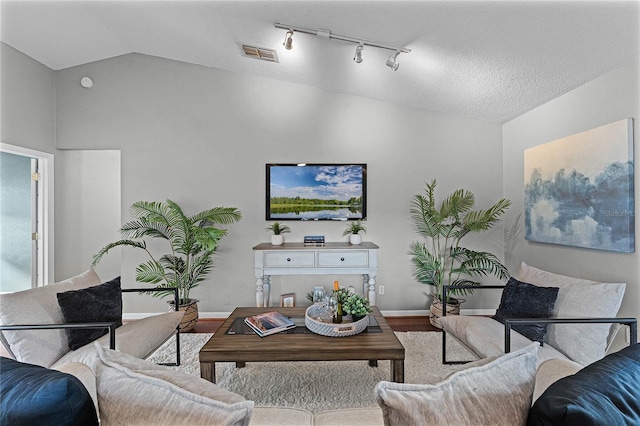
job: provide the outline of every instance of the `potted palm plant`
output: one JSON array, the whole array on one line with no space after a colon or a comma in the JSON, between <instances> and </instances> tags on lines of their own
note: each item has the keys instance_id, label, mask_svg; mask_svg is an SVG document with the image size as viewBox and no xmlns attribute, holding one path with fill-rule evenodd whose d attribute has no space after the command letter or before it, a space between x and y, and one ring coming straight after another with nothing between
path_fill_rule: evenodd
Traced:
<instances>
[{"instance_id":1,"label":"potted palm plant","mask_svg":"<svg viewBox=\"0 0 640 426\"><path fill-rule=\"evenodd\" d=\"M349 235L350 244L355 244L353 245L361 244L362 240L362 236L358 234L361 232L366 233L366 227L363 225L361 220L357 220L349 223L347 227L343 233L343 237Z\"/></svg>"},{"instance_id":2,"label":"potted palm plant","mask_svg":"<svg viewBox=\"0 0 640 426\"><path fill-rule=\"evenodd\" d=\"M199 285L212 269L213 257L223 236L227 235L227 230L216 227L215 224L229 224L240 220L242 214L236 208L215 207L188 217L175 202L167 199L166 203L140 201L133 204L130 210L134 220L123 224L119 230L122 239L104 246L93 258L93 267L113 248L123 246L144 250L151 260L136 266L136 281L143 283L156 284L155 288L166 288L167 292L161 291L151 293L160 297L174 294L174 287L179 289L180 304L177 308L174 301L169 302L173 310L185 311L185 315L180 327L181 331L191 330L198 320L197 299L190 299L190 290ZM148 249L146 238L157 238L165 240L169 243L170 253L157 256Z\"/></svg>"},{"instance_id":3,"label":"potted palm plant","mask_svg":"<svg viewBox=\"0 0 640 426\"><path fill-rule=\"evenodd\" d=\"M276 221L270 225L266 227L266 231L271 231L274 233L271 237L271 245L282 245L284 241L284 237L282 234L291 232L289 226L283 225Z\"/></svg>"},{"instance_id":4,"label":"potted palm plant","mask_svg":"<svg viewBox=\"0 0 640 426\"><path fill-rule=\"evenodd\" d=\"M510 200L502 199L486 210L473 210L475 203L474 194L467 190L459 189L455 191L436 206L435 193L436 179L426 185L425 193L414 196L411 204L410 213L418 234L423 237L425 241L414 242L411 253L415 268L415 276L420 283L436 287L430 310L430 321L435 327L440 327L438 320L442 313L442 288L446 285L479 285L479 281L474 281L472 277L495 276L503 281L509 279L509 272L496 256L488 252L475 251L462 246L461 241L467 234L487 231L495 225L511 204ZM447 314L459 312L459 300L452 296L471 294L472 290L458 289L449 293Z\"/></svg>"}]
</instances>

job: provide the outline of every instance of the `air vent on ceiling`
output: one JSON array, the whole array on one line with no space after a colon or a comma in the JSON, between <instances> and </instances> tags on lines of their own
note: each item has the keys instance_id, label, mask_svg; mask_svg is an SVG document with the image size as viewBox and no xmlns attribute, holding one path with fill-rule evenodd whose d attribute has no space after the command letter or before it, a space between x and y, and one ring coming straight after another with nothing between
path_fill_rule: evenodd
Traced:
<instances>
[{"instance_id":1,"label":"air vent on ceiling","mask_svg":"<svg viewBox=\"0 0 640 426\"><path fill-rule=\"evenodd\" d=\"M272 62L279 62L277 57L277 53L274 49L270 49L251 46L243 45L243 50L246 57Z\"/></svg>"}]
</instances>

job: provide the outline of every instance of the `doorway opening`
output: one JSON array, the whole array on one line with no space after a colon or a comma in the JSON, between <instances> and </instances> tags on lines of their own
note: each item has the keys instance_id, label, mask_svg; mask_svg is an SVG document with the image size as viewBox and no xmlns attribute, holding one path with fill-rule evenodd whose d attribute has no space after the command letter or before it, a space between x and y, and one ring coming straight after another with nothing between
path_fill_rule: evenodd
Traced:
<instances>
[{"instance_id":1,"label":"doorway opening","mask_svg":"<svg viewBox=\"0 0 640 426\"><path fill-rule=\"evenodd\" d=\"M49 268L53 264L49 255L53 246L52 232L53 214L53 154L45 153L3 143L0 143L0 292L13 292L44 285L52 274Z\"/></svg>"}]
</instances>

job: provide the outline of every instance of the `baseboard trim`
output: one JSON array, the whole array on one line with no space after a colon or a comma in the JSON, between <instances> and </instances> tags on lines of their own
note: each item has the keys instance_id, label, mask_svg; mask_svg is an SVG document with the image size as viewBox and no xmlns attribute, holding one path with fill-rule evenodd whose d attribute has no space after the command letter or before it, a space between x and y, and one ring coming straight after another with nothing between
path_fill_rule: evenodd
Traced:
<instances>
[{"instance_id":1,"label":"baseboard trim","mask_svg":"<svg viewBox=\"0 0 640 426\"><path fill-rule=\"evenodd\" d=\"M383 310L381 312L383 316L391 317L429 316L429 310ZM231 312L199 312L199 318L204 319L225 319L230 316ZM495 310L489 309L461 309L461 315L475 315L490 316L495 314ZM154 315L159 313L123 313L123 320L127 321L132 320L140 319Z\"/></svg>"}]
</instances>

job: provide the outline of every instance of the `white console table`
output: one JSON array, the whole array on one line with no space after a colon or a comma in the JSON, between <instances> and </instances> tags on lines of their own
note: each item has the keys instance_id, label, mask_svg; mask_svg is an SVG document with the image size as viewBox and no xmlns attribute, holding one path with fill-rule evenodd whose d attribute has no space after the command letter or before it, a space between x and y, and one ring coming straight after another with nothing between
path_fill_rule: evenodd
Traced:
<instances>
[{"instance_id":1,"label":"white console table","mask_svg":"<svg viewBox=\"0 0 640 426\"><path fill-rule=\"evenodd\" d=\"M276 246L264 242L253 247L255 275L257 279L256 286L256 307L268 307L270 298L270 275L304 275L357 274L363 276L363 290L372 306L376 305L376 280L378 265L377 260L378 246L370 242L364 242L358 245L352 245L346 242L330 242L320 246L305 245L301 243L286 243L280 246Z\"/></svg>"}]
</instances>

